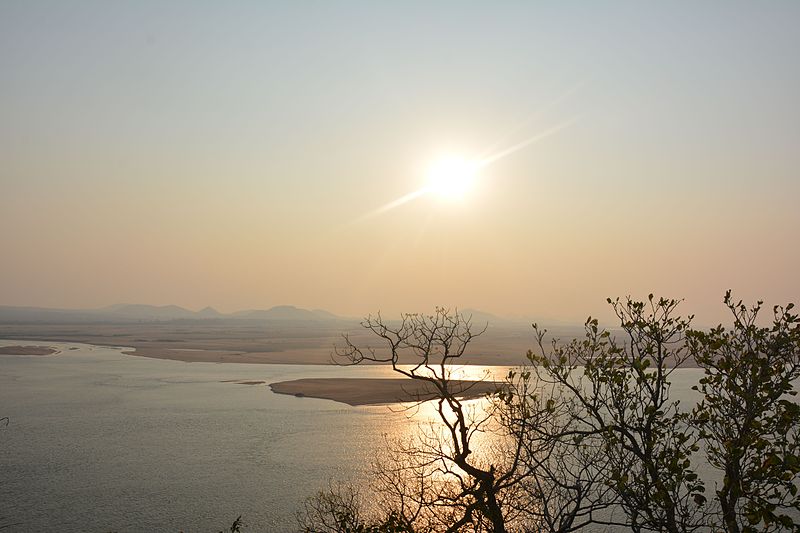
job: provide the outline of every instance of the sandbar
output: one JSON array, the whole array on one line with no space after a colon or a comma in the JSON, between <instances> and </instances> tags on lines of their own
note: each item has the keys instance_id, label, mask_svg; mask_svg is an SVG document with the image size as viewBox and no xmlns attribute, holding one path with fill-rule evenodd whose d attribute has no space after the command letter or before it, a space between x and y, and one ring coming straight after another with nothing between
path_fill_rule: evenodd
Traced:
<instances>
[{"instance_id":1,"label":"sandbar","mask_svg":"<svg viewBox=\"0 0 800 533\"><path fill-rule=\"evenodd\" d=\"M353 406L362 405L376 405L430 400L437 397L434 387L426 382L408 379L330 378L306 378L269 384L272 391L281 394L332 400ZM454 380L450 382L460 399L472 399L487 395L503 387L503 382L485 381L462 381Z\"/></svg>"},{"instance_id":2,"label":"sandbar","mask_svg":"<svg viewBox=\"0 0 800 533\"><path fill-rule=\"evenodd\" d=\"M50 355L60 352L57 349L46 346L18 346L4 346L0 347L0 355L28 355L41 356Z\"/></svg>"}]
</instances>

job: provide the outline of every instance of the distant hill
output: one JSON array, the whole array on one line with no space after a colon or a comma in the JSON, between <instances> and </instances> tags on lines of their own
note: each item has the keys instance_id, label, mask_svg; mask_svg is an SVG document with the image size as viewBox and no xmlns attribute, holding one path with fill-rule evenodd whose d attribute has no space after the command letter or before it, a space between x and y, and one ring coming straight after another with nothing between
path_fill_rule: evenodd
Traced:
<instances>
[{"instance_id":1,"label":"distant hill","mask_svg":"<svg viewBox=\"0 0 800 533\"><path fill-rule=\"evenodd\" d=\"M343 318L325 310L319 309L315 309L311 311L317 316L322 319L331 320L339 320Z\"/></svg>"},{"instance_id":2,"label":"distant hill","mask_svg":"<svg viewBox=\"0 0 800 533\"><path fill-rule=\"evenodd\" d=\"M468 308L466 309L459 309L459 313L466 318L471 318L471 323L475 326L482 326L487 324L494 325L507 321L506 320L490 313Z\"/></svg>"},{"instance_id":3,"label":"distant hill","mask_svg":"<svg viewBox=\"0 0 800 533\"><path fill-rule=\"evenodd\" d=\"M471 317L472 326L481 327L485 325L494 326L512 327L529 326L530 324L529 320L517 317L500 316L476 309L469 308L459 309L459 313L466 317Z\"/></svg>"},{"instance_id":4,"label":"distant hill","mask_svg":"<svg viewBox=\"0 0 800 533\"><path fill-rule=\"evenodd\" d=\"M11 306L0 306L0 323L44 323L57 324L80 323L124 323L181 321L232 321L309 322L358 321L358 318L342 317L322 309L311 310L289 305L280 305L265 309L255 309L239 311L231 313L222 313L212 307L206 307L196 312L176 305L157 306L142 304L117 304L98 309L69 309ZM480 329L485 325L501 327L510 327L529 326L532 320L519 318L506 318L472 308L466 308L457 310L466 317L471 317L472 326ZM571 330L575 327L572 323L539 319L538 323L547 325L550 331Z\"/></svg>"},{"instance_id":5,"label":"distant hill","mask_svg":"<svg viewBox=\"0 0 800 533\"><path fill-rule=\"evenodd\" d=\"M142 304L118 304L99 309L59 309L32 307L0 306L0 323L120 323L183 320L244 320L283 321L331 321L344 319L327 311L321 310L309 310L287 305L278 306L263 310L247 310L226 315L209 306L197 312L175 305L157 306Z\"/></svg>"},{"instance_id":6,"label":"distant hill","mask_svg":"<svg viewBox=\"0 0 800 533\"><path fill-rule=\"evenodd\" d=\"M241 311L231 315L238 318L270 320L294 320L307 321L334 320L339 318L334 314L322 310L316 310L312 311L288 305L276 306L266 310L255 310Z\"/></svg>"},{"instance_id":7,"label":"distant hill","mask_svg":"<svg viewBox=\"0 0 800 533\"><path fill-rule=\"evenodd\" d=\"M156 306L140 304L118 304L99 310L122 317L135 318L141 320L161 320L180 319L197 318L199 314L178 306L173 305L161 306Z\"/></svg>"},{"instance_id":8,"label":"distant hill","mask_svg":"<svg viewBox=\"0 0 800 533\"><path fill-rule=\"evenodd\" d=\"M209 306L197 312L196 315L205 318L220 318L225 316L212 307Z\"/></svg>"}]
</instances>

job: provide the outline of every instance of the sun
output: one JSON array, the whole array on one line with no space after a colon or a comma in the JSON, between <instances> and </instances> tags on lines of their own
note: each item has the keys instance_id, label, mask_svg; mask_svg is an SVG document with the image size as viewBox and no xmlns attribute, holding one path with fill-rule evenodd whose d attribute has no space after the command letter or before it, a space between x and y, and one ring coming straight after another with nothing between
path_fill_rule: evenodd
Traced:
<instances>
[{"instance_id":1,"label":"sun","mask_svg":"<svg viewBox=\"0 0 800 533\"><path fill-rule=\"evenodd\" d=\"M455 155L441 158L432 164L427 175L427 184L425 190L436 195L443 200L454 201L463 198L474 186L477 177L478 163Z\"/></svg>"}]
</instances>

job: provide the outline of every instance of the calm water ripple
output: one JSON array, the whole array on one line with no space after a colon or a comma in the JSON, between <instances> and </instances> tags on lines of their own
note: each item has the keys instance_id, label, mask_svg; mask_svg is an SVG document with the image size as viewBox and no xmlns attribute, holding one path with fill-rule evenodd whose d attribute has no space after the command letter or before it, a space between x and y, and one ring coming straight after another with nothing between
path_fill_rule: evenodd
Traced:
<instances>
[{"instance_id":1,"label":"calm water ripple","mask_svg":"<svg viewBox=\"0 0 800 533\"><path fill-rule=\"evenodd\" d=\"M119 349L50 342L64 351L54 356L0 357L0 416L10 416L10 424L0 431L0 524L19 523L9 531L116 532L157 531L216 532L242 514L248 531L291 532L295 526L294 515L305 498L324 486L333 478L350 478L361 484L368 483L367 465L380 451L386 434L399 437L416 431L423 409L414 420L385 406L351 407L336 402L273 394L266 385L250 386L220 382L224 380L263 380L267 383L304 377L391 377L387 367L353 367L187 363L123 355ZM466 373L478 378L485 369L470 367ZM502 379L508 369L497 367L491 369ZM27 344L14 341L0 341L0 345Z\"/></svg>"}]
</instances>

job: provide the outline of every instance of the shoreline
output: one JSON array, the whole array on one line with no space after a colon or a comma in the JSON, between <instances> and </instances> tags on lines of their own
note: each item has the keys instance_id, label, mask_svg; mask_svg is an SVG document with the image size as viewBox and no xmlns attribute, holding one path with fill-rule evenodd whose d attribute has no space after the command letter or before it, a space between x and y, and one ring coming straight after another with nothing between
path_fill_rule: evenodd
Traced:
<instances>
[{"instance_id":1,"label":"shoreline","mask_svg":"<svg viewBox=\"0 0 800 533\"><path fill-rule=\"evenodd\" d=\"M309 366L353 366L345 361L337 362L332 356L330 348L317 347L281 349L269 351L259 350L237 350L225 349L227 344L236 344L232 341L208 343L222 345L218 348L213 346L205 347L202 342L193 340L181 341L159 341L125 342L128 339L117 339L124 342L112 343L108 338L88 338L82 335L75 338L66 338L54 335L18 335L4 336L0 330L0 342L25 342L31 345L17 345L13 347L27 350L36 348L54 351L45 353L2 353L13 346L0 347L0 355L34 355L38 356L57 355L64 351L49 346L33 343L47 343L84 344L89 346L119 350L124 355L154 359L198 363L269 364ZM520 356L509 354L507 349L500 353L490 352L491 348L486 348L478 353L467 353L460 358L449 363L453 366L486 366L519 367L529 366L530 362L525 355ZM365 362L356 366L391 366L390 362ZM687 360L679 368L699 368L692 360ZM403 365L414 364L414 361L401 360L398 364ZM179 349L172 346L177 343L183 344ZM482 339L484 346L489 339ZM674 368L668 364L667 368Z\"/></svg>"}]
</instances>

